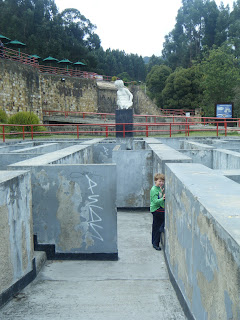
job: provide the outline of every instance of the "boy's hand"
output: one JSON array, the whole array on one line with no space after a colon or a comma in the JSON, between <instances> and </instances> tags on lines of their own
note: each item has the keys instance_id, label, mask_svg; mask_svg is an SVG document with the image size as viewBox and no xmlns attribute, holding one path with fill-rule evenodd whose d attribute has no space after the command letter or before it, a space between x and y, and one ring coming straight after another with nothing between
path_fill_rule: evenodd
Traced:
<instances>
[{"instance_id":1,"label":"boy's hand","mask_svg":"<svg viewBox=\"0 0 240 320\"><path fill-rule=\"evenodd\" d=\"M163 198L165 201L165 195L164 193Z\"/></svg>"}]
</instances>

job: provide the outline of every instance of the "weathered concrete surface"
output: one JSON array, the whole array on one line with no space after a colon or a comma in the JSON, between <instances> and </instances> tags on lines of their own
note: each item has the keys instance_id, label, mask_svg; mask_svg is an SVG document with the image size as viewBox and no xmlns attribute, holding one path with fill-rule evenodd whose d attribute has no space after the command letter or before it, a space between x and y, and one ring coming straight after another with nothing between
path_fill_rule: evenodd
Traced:
<instances>
[{"instance_id":1,"label":"weathered concrete surface","mask_svg":"<svg viewBox=\"0 0 240 320\"><path fill-rule=\"evenodd\" d=\"M107 143L101 142L103 143L98 143L93 145L93 163L97 164L101 164L112 163L112 151L116 145L115 143Z\"/></svg>"},{"instance_id":2,"label":"weathered concrete surface","mask_svg":"<svg viewBox=\"0 0 240 320\"><path fill-rule=\"evenodd\" d=\"M78 144L63 149L42 155L34 158L16 163L9 166L9 170L14 168L15 165L20 166L37 166L53 164L73 164L80 163L78 164L92 163L93 161L92 149L93 148L88 145Z\"/></svg>"},{"instance_id":3,"label":"weathered concrete surface","mask_svg":"<svg viewBox=\"0 0 240 320\"><path fill-rule=\"evenodd\" d=\"M239 293L240 281L240 185L214 171L199 164L167 164L165 172L166 176L166 221L165 226L166 230L166 255L172 273L195 319L199 320L206 319L210 320L223 319L240 319L240 297Z\"/></svg>"},{"instance_id":4,"label":"weathered concrete surface","mask_svg":"<svg viewBox=\"0 0 240 320\"><path fill-rule=\"evenodd\" d=\"M228 150L224 149L214 149L213 152L213 169L239 169L240 167L240 153L238 152Z\"/></svg>"},{"instance_id":5,"label":"weathered concrete surface","mask_svg":"<svg viewBox=\"0 0 240 320\"><path fill-rule=\"evenodd\" d=\"M180 149L178 151L187 156L191 158L193 163L199 163L204 165L212 169L213 167L213 151L211 150L201 149L203 150L191 149Z\"/></svg>"},{"instance_id":6,"label":"weathered concrete surface","mask_svg":"<svg viewBox=\"0 0 240 320\"><path fill-rule=\"evenodd\" d=\"M34 158L35 157L39 156L39 154L25 153L16 153L13 152L9 153L0 153L0 169L3 170L7 170L7 166L17 162L23 161Z\"/></svg>"},{"instance_id":7,"label":"weathered concrete surface","mask_svg":"<svg viewBox=\"0 0 240 320\"><path fill-rule=\"evenodd\" d=\"M34 230L39 244L54 244L57 253L117 253L117 227L116 204L116 165L112 164L100 165L73 165L23 166L16 164L14 169L27 169L31 171L32 179L33 212Z\"/></svg>"},{"instance_id":8,"label":"weathered concrete surface","mask_svg":"<svg viewBox=\"0 0 240 320\"><path fill-rule=\"evenodd\" d=\"M117 171L117 207L122 208L134 208L149 207L149 196L150 190L152 186L152 150L118 150L114 149L112 155L112 159L113 163L116 163Z\"/></svg>"},{"instance_id":9,"label":"weathered concrete surface","mask_svg":"<svg viewBox=\"0 0 240 320\"><path fill-rule=\"evenodd\" d=\"M29 172L23 171L7 172L9 171L0 171L0 295L19 280L32 271L33 247L32 220L32 208L31 177ZM0 297L0 306L2 301Z\"/></svg>"},{"instance_id":10,"label":"weathered concrete surface","mask_svg":"<svg viewBox=\"0 0 240 320\"><path fill-rule=\"evenodd\" d=\"M40 145L26 148L15 150L14 150L10 152L21 153L30 153L30 152L34 154L35 153L39 154L43 153L52 152L60 149L60 144L56 143L47 143Z\"/></svg>"},{"instance_id":11,"label":"weathered concrete surface","mask_svg":"<svg viewBox=\"0 0 240 320\"><path fill-rule=\"evenodd\" d=\"M182 148L185 149L189 149L196 150L194 149L201 150L211 150L215 147L211 146L207 145L207 144L194 141L187 140L183 140L182 143Z\"/></svg>"},{"instance_id":12,"label":"weathered concrete surface","mask_svg":"<svg viewBox=\"0 0 240 320\"><path fill-rule=\"evenodd\" d=\"M150 212L118 212L119 261L103 261L61 261L55 262L49 261L36 280L24 290L19 298L12 301L0 311L0 320L15 320L19 319L30 320L57 320L61 319L68 320L145 320L153 319L166 320L181 320L186 319L182 311L173 289L169 280L162 252L155 251L151 245L151 228L152 218Z\"/></svg>"}]
</instances>

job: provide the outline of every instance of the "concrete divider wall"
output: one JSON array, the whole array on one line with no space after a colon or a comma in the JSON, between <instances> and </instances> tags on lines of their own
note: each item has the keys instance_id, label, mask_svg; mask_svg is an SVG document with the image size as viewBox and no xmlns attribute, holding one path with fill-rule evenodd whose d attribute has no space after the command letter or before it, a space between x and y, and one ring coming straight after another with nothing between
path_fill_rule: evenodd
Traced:
<instances>
[{"instance_id":1,"label":"concrete divider wall","mask_svg":"<svg viewBox=\"0 0 240 320\"><path fill-rule=\"evenodd\" d=\"M29 147L21 149L11 151L11 152L18 153L28 153L30 152L34 154L35 153L39 154L42 153L52 152L60 149L60 144L56 143L49 143L40 145L37 146Z\"/></svg>"},{"instance_id":2,"label":"concrete divider wall","mask_svg":"<svg viewBox=\"0 0 240 320\"><path fill-rule=\"evenodd\" d=\"M228 150L220 149L214 149L213 152L213 169L239 169L240 167L240 153L238 152Z\"/></svg>"},{"instance_id":3,"label":"concrete divider wall","mask_svg":"<svg viewBox=\"0 0 240 320\"><path fill-rule=\"evenodd\" d=\"M240 169L237 169L233 170L215 170L215 172L216 172L223 175L232 180L240 184Z\"/></svg>"},{"instance_id":4,"label":"concrete divider wall","mask_svg":"<svg viewBox=\"0 0 240 320\"><path fill-rule=\"evenodd\" d=\"M116 145L115 143L99 143L94 145L93 146L93 163L99 164L104 163L112 163L112 151Z\"/></svg>"},{"instance_id":5,"label":"concrete divider wall","mask_svg":"<svg viewBox=\"0 0 240 320\"><path fill-rule=\"evenodd\" d=\"M46 154L27 160L23 161L17 163L18 166L35 166L39 165L58 164L68 164L72 163L73 164L77 163L81 164L92 163L93 159L92 146L79 144L74 145L57 151ZM11 170L11 164L8 169ZM13 164L14 168L15 164Z\"/></svg>"},{"instance_id":6,"label":"concrete divider wall","mask_svg":"<svg viewBox=\"0 0 240 320\"><path fill-rule=\"evenodd\" d=\"M213 151L211 150L205 150L187 149L180 149L178 151L187 156L191 158L193 163L199 163L204 165L212 169L213 167Z\"/></svg>"},{"instance_id":7,"label":"concrete divider wall","mask_svg":"<svg viewBox=\"0 0 240 320\"><path fill-rule=\"evenodd\" d=\"M0 170L7 170L7 166L17 162L23 161L34 158L35 157L39 156L39 154L25 153L16 153L10 152L12 153L0 153Z\"/></svg>"},{"instance_id":8,"label":"concrete divider wall","mask_svg":"<svg viewBox=\"0 0 240 320\"><path fill-rule=\"evenodd\" d=\"M200 164L173 164L166 164L166 188L165 256L171 273L194 319L200 320L205 319L211 320L222 319L240 319L240 297L239 293L240 283L240 221L239 217L240 207L240 185L214 171Z\"/></svg>"},{"instance_id":9,"label":"concrete divider wall","mask_svg":"<svg viewBox=\"0 0 240 320\"><path fill-rule=\"evenodd\" d=\"M16 171L12 172L4 171L0 171L0 306L5 303L11 298L13 294L17 292L28 284L30 280L32 280L35 274L33 259L33 244L32 221L32 204L31 181L30 173L25 171Z\"/></svg>"},{"instance_id":10,"label":"concrete divider wall","mask_svg":"<svg viewBox=\"0 0 240 320\"><path fill-rule=\"evenodd\" d=\"M182 142L182 149L190 149L197 150L195 149L200 150L213 150L214 147L212 146L207 145L207 144L194 141L184 140Z\"/></svg>"},{"instance_id":11,"label":"concrete divider wall","mask_svg":"<svg viewBox=\"0 0 240 320\"><path fill-rule=\"evenodd\" d=\"M189 157L166 145L162 144L156 144L152 143L154 144L148 144L148 146L153 152L153 174L157 173L155 172L165 173L165 164L174 162L175 163L185 163L183 162L191 163L192 159Z\"/></svg>"},{"instance_id":12,"label":"concrete divider wall","mask_svg":"<svg viewBox=\"0 0 240 320\"><path fill-rule=\"evenodd\" d=\"M128 208L134 208L149 207L150 205L149 201L150 201L149 195L152 184L152 150L120 150L117 145L112 154L112 161L116 164L117 170L117 207Z\"/></svg>"},{"instance_id":13,"label":"concrete divider wall","mask_svg":"<svg viewBox=\"0 0 240 320\"><path fill-rule=\"evenodd\" d=\"M64 165L23 167L15 165L14 169L27 168L31 170L32 180L33 214L34 228L34 232L37 236L38 245L46 245L46 249L50 245L51 252L49 258L72 258L81 258L81 254L109 254L117 258L117 226L116 203L116 165Z\"/></svg>"}]
</instances>

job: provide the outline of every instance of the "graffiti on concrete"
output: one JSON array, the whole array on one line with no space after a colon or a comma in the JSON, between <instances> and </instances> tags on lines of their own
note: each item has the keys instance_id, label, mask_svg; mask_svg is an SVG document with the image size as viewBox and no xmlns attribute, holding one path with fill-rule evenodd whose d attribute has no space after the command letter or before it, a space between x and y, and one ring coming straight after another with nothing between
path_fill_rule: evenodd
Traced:
<instances>
[{"instance_id":1,"label":"graffiti on concrete","mask_svg":"<svg viewBox=\"0 0 240 320\"><path fill-rule=\"evenodd\" d=\"M96 238L102 241L103 241L103 239L99 232L100 230L98 229L103 229L103 228L100 224L102 220L102 219L99 215L100 211L104 209L103 208L97 205L99 200L99 195L95 193L94 187L95 188L97 187L97 183L92 180L87 174L86 177L88 181L88 186L89 184L88 191L89 189L91 194L88 197L89 203L88 201L89 219L88 224L94 233L93 232L92 237Z\"/></svg>"}]
</instances>

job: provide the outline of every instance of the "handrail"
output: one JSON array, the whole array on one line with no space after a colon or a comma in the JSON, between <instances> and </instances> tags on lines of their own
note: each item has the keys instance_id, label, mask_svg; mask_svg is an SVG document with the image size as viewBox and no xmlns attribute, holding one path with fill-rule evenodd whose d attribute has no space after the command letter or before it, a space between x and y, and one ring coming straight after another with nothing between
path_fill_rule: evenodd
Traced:
<instances>
[{"instance_id":1,"label":"handrail","mask_svg":"<svg viewBox=\"0 0 240 320\"><path fill-rule=\"evenodd\" d=\"M157 119L160 118L160 119L164 118L172 120L173 124L177 119L177 124L179 124L179 121L183 121L189 123L194 122L195 124L200 123L205 125L214 124L226 121L226 123L230 123L237 122L239 127L240 125L240 118L225 118L211 117L191 116L189 117L185 115L184 116L178 115L154 115L144 114L138 115L140 114L134 114L133 117L136 118L145 118L146 123L147 122L152 119L154 120L154 123L157 123ZM115 113L103 113L99 112L77 111L73 111L51 110L45 110L45 109L42 111L44 115L52 116L50 115L57 114L64 115L66 119L69 116L73 115L77 116L81 116L84 118L89 115L92 116L101 116L101 118L106 120L108 116L111 118L113 117L111 116L115 116Z\"/></svg>"},{"instance_id":2,"label":"handrail","mask_svg":"<svg viewBox=\"0 0 240 320\"><path fill-rule=\"evenodd\" d=\"M95 136L96 134L100 134L105 135L106 139L111 134L115 134L118 132L122 133L124 137L127 132L139 133L147 137L152 134L156 135L157 134L162 133L167 134L170 138L175 133L184 132L185 136L189 136L190 132L194 131L198 132L205 131L215 132L217 136L222 132L226 137L229 130L226 119L221 120L223 121L218 121L216 127L209 127L203 126L203 128L191 128L191 126L196 124L196 122L191 122L165 123L117 123L79 124L31 124L26 125L6 124L0 124L1 131L0 136L2 136L3 142L6 142L6 137L17 136L21 135L23 140L25 140L26 135L30 135L32 140L38 135L55 134L72 134L77 135L78 140L81 133L83 135L88 134ZM52 131L50 130L55 127L72 127L67 131ZM34 131L35 128L40 127L45 127L47 131ZM238 129L234 128L235 131L240 132L240 119L238 119L237 124L239 125ZM126 130L130 124L133 126L133 130ZM22 131L16 131L15 127L20 127ZM7 133L7 128L14 129ZM26 131L26 127L30 127L30 131ZM119 130L119 126L123 126L122 130ZM98 131L94 128L99 127ZM223 126L219 126L219 124L223 124ZM202 124L200 121L198 124ZM116 127L116 126L118 126L118 131ZM90 128L92 127L95 129Z\"/></svg>"}]
</instances>

